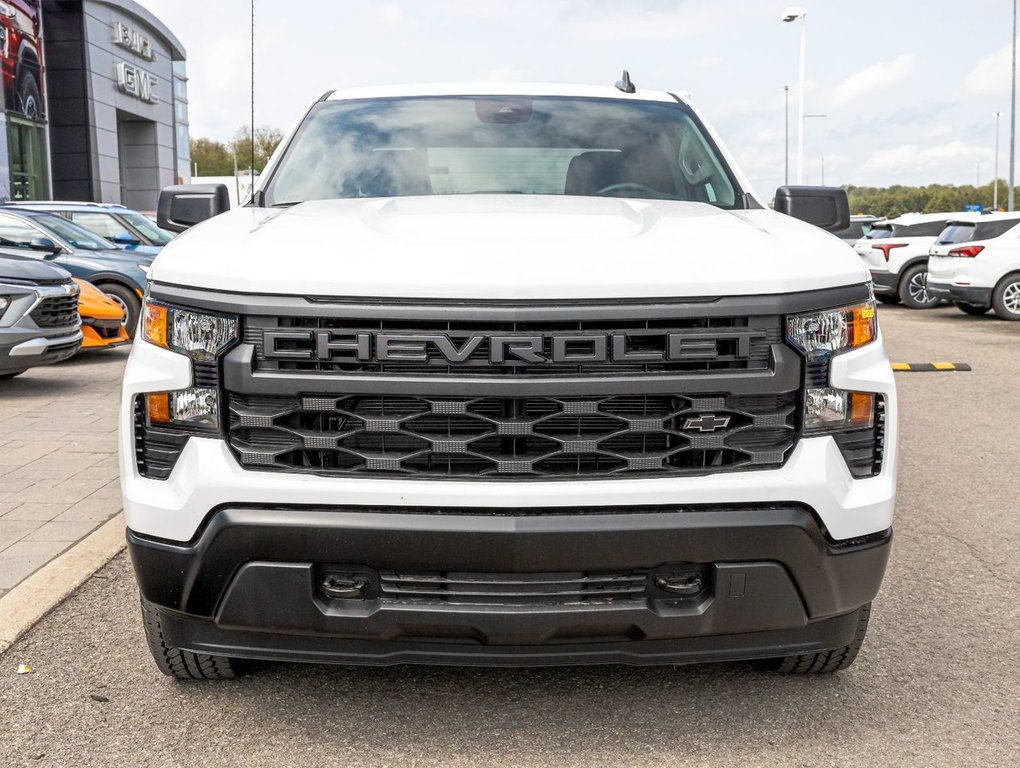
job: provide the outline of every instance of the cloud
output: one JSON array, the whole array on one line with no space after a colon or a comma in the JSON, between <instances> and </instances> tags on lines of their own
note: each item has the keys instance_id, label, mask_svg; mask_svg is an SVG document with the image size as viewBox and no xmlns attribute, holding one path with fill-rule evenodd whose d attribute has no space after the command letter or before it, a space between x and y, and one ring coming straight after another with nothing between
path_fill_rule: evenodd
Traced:
<instances>
[{"instance_id":1,"label":"cloud","mask_svg":"<svg viewBox=\"0 0 1020 768\"><path fill-rule=\"evenodd\" d=\"M966 90L971 94L1003 97L1008 96L1011 85L1011 68L1012 46L1007 44L993 54L980 60L973 70L968 73L965 79Z\"/></svg>"},{"instance_id":2,"label":"cloud","mask_svg":"<svg viewBox=\"0 0 1020 768\"><path fill-rule=\"evenodd\" d=\"M598 5L587 10L584 18L571 21L564 15L563 20L567 25L572 36L585 40L600 42L628 40L675 40L709 33L712 27L704 9L687 5L665 11L628 7L624 10L617 10L615 3L608 12L602 14ZM718 11L713 11L714 22L718 24Z\"/></svg>"},{"instance_id":3,"label":"cloud","mask_svg":"<svg viewBox=\"0 0 1020 768\"><path fill-rule=\"evenodd\" d=\"M902 54L891 61L878 63L864 68L851 75L833 89L828 99L832 106L841 107L879 90L885 90L907 78L914 69L916 61L914 55Z\"/></svg>"},{"instance_id":4,"label":"cloud","mask_svg":"<svg viewBox=\"0 0 1020 768\"><path fill-rule=\"evenodd\" d=\"M381 6L378 11L379 18L385 25L394 26L401 24L404 19L404 13L401 7L394 3L388 3Z\"/></svg>"},{"instance_id":5,"label":"cloud","mask_svg":"<svg viewBox=\"0 0 1020 768\"><path fill-rule=\"evenodd\" d=\"M938 173L942 179L971 169L976 162L988 161L992 159L992 150L988 147L969 144L958 140L943 144L926 147L908 144L893 148L875 151L861 167L862 171L878 174L906 174L916 177L919 172L924 173L934 182L935 177L931 172Z\"/></svg>"}]
</instances>

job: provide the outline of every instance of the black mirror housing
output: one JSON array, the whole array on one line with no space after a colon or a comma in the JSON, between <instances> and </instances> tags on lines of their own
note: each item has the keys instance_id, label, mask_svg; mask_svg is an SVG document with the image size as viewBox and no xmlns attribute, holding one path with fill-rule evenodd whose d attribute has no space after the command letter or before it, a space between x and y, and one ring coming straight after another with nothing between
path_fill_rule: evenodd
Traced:
<instances>
[{"instance_id":1,"label":"black mirror housing","mask_svg":"<svg viewBox=\"0 0 1020 768\"><path fill-rule=\"evenodd\" d=\"M227 187L222 184L208 184L206 185L183 185L167 187L160 194L157 212L157 223L160 228L173 232L180 233L199 223L230 210L230 201Z\"/></svg>"},{"instance_id":2,"label":"black mirror housing","mask_svg":"<svg viewBox=\"0 0 1020 768\"><path fill-rule=\"evenodd\" d=\"M60 253L62 250L61 246L57 245L52 239L40 236L32 239L29 245L30 250L53 255Z\"/></svg>"},{"instance_id":3,"label":"black mirror housing","mask_svg":"<svg viewBox=\"0 0 1020 768\"><path fill-rule=\"evenodd\" d=\"M833 187L797 186L784 186L777 189L774 207L777 211L814 225L827 231L833 232L848 228L850 224L850 214L848 198L845 190Z\"/></svg>"}]
</instances>

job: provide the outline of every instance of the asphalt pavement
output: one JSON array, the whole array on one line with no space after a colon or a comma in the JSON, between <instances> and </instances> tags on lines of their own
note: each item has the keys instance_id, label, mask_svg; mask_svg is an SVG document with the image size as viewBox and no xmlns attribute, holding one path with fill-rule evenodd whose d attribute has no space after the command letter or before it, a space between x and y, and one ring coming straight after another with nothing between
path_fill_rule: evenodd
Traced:
<instances>
[{"instance_id":1,"label":"asphalt pavement","mask_svg":"<svg viewBox=\"0 0 1020 768\"><path fill-rule=\"evenodd\" d=\"M264 664L236 683L177 683L157 673L145 648L130 565L122 554L0 658L0 766L470 766L1014 766L1020 763L1020 599L1020 519L1016 480L1020 455L1020 325L966 316L950 307L922 313L883 307L880 318L892 359L903 362L961 361L974 366L971 373L898 373L902 412L901 470L894 553L862 653L853 669L837 676L789 678L761 672L748 663L672 668L619 667L517 670L408 667L384 669ZM32 674L16 675L18 664L30 664Z\"/></svg>"}]
</instances>

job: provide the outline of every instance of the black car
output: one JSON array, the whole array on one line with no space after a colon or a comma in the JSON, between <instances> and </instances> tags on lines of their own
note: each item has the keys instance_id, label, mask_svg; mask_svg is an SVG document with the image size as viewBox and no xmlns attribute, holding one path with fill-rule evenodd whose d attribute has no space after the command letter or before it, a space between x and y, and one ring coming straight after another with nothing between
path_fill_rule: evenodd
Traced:
<instances>
[{"instance_id":1,"label":"black car","mask_svg":"<svg viewBox=\"0 0 1020 768\"><path fill-rule=\"evenodd\" d=\"M0 380L12 378L32 367L59 362L73 356L78 350L82 341L81 323L78 310L79 289L67 271L51 265L30 260L0 257Z\"/></svg>"}]
</instances>

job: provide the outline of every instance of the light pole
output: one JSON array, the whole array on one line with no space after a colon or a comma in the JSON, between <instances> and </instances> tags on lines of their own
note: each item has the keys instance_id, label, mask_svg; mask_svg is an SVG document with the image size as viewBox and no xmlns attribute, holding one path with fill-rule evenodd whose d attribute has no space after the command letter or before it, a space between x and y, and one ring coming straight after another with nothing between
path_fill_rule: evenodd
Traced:
<instances>
[{"instance_id":1,"label":"light pole","mask_svg":"<svg viewBox=\"0 0 1020 768\"><path fill-rule=\"evenodd\" d=\"M1010 146L1008 204L1008 211L1014 211L1015 205L1015 176L1016 126L1016 37L1017 15L1017 0L1013 0L1012 19L1012 61L1011 96Z\"/></svg>"},{"instance_id":2,"label":"light pole","mask_svg":"<svg viewBox=\"0 0 1020 768\"><path fill-rule=\"evenodd\" d=\"M800 20L801 24L800 46L799 83L798 145L798 184L804 184L804 134L805 102L805 85L806 31L806 20L807 10L801 7L793 6L785 10L782 17L782 21L788 23Z\"/></svg>"},{"instance_id":3,"label":"light pole","mask_svg":"<svg viewBox=\"0 0 1020 768\"><path fill-rule=\"evenodd\" d=\"M785 110L784 114L785 120L785 161L784 184L789 186L789 91L790 89L788 85L784 85L785 103Z\"/></svg>"},{"instance_id":4,"label":"light pole","mask_svg":"<svg viewBox=\"0 0 1020 768\"><path fill-rule=\"evenodd\" d=\"M995 119L995 141L994 164L994 177L993 181L994 185L993 194L993 209L998 211L998 185L999 163L999 137L1000 131L999 129L1001 113L998 111L992 114Z\"/></svg>"}]
</instances>

